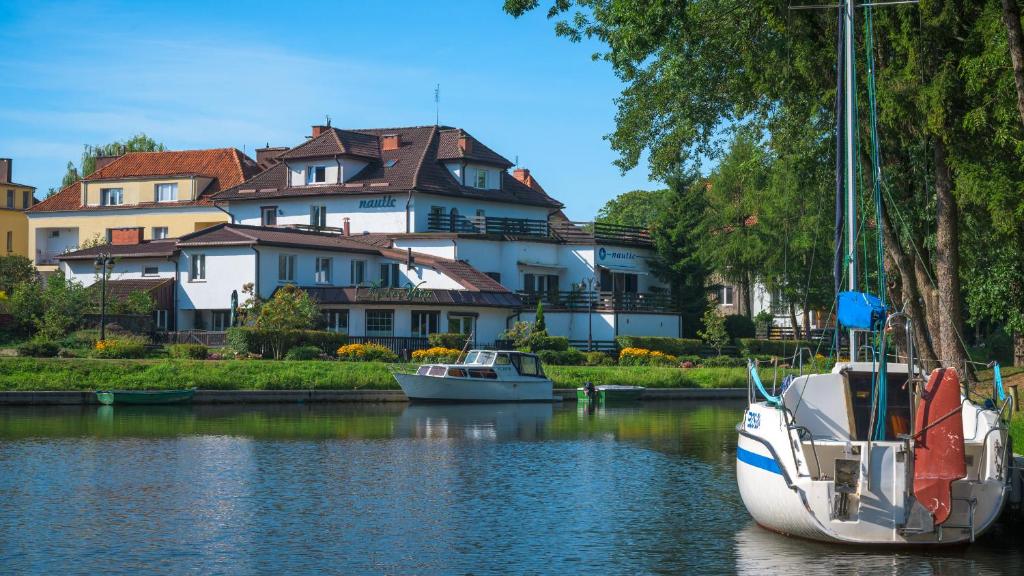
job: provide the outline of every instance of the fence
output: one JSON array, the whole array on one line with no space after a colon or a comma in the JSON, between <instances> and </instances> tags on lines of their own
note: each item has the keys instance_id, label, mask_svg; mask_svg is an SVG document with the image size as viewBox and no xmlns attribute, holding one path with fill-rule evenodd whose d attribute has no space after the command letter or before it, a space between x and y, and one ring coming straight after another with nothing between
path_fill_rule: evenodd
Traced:
<instances>
[{"instance_id":1,"label":"fence","mask_svg":"<svg viewBox=\"0 0 1024 576\"><path fill-rule=\"evenodd\" d=\"M221 331L187 330L185 331L163 332L157 332L154 337L154 341L158 343L169 344L201 344L210 347L220 347L226 345L226 332Z\"/></svg>"}]
</instances>

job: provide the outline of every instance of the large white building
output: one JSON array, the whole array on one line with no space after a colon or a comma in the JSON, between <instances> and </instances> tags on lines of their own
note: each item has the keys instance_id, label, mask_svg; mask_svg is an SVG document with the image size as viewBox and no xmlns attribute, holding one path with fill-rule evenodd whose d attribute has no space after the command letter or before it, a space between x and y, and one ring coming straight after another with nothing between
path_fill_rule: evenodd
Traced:
<instances>
[{"instance_id":1,"label":"large white building","mask_svg":"<svg viewBox=\"0 0 1024 576\"><path fill-rule=\"evenodd\" d=\"M619 334L680 336L682 329L669 289L650 272L651 240L644 229L567 221L561 203L549 196L525 168L509 172L513 164L461 129L439 126L345 131L330 126L314 126L311 137L297 147L258 149L257 162L267 169L242 183L215 194L214 203L229 214L232 223L201 230L176 239L147 241L128 230L111 235L114 245L64 254L61 267L87 284L94 280L93 259L102 250L117 256L113 281L172 280L175 287L172 305L159 324L166 329L224 329L228 323L231 293L252 282L262 298L270 297L280 285L295 284L309 291L321 304L329 327L357 337L421 338L431 332L475 332L477 343L491 343L517 320L533 320L538 299L543 301L548 332L574 340L577 346L607 345Z\"/></svg>"}]
</instances>

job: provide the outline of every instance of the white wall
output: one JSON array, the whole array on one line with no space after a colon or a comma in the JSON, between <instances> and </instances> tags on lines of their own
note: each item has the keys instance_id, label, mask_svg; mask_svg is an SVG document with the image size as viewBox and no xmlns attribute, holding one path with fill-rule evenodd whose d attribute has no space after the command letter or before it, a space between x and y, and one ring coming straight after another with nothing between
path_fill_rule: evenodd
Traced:
<instances>
[{"instance_id":1,"label":"white wall","mask_svg":"<svg viewBox=\"0 0 1024 576\"><path fill-rule=\"evenodd\" d=\"M404 250L411 247L413 251L450 259L457 259L456 250L456 240L449 238L396 238L393 244L395 248ZM464 240L458 240L459 244Z\"/></svg>"},{"instance_id":2,"label":"white wall","mask_svg":"<svg viewBox=\"0 0 1024 576\"><path fill-rule=\"evenodd\" d=\"M115 280L163 278L173 278L175 270L174 262L165 258L131 258L116 260L109 276L109 280ZM71 261L61 261L60 267L68 278L72 278L86 286L93 284L99 278L93 260L73 260ZM158 272L156 276L143 276L143 267L158 267Z\"/></svg>"},{"instance_id":3,"label":"white wall","mask_svg":"<svg viewBox=\"0 0 1024 576\"><path fill-rule=\"evenodd\" d=\"M36 228L35 232L36 236L35 246L38 253L32 257L56 254L77 249L79 242L79 228ZM50 237L53 232L57 233L58 237Z\"/></svg>"},{"instance_id":4,"label":"white wall","mask_svg":"<svg viewBox=\"0 0 1024 576\"><path fill-rule=\"evenodd\" d=\"M228 209L235 217L238 223L249 225L261 225L261 206L276 206L278 210L277 225L310 224L310 207L315 206L327 206L327 227L343 228L343 218L349 217L350 230L353 235L365 232L386 232L401 233L406 231L406 220L405 205L407 201L407 194L374 194L354 196L315 196L311 197L232 201Z\"/></svg>"},{"instance_id":5,"label":"white wall","mask_svg":"<svg viewBox=\"0 0 1024 576\"><path fill-rule=\"evenodd\" d=\"M617 316L610 312L594 312L589 318L586 311L570 313L566 312L545 310L545 321L549 335L566 337L572 340L583 341L588 339L588 330L592 329L592 340L612 341L619 335L680 337L679 319L676 315L666 314L637 314L621 313ZM535 315L533 310L522 310L517 320L533 322Z\"/></svg>"},{"instance_id":6,"label":"white wall","mask_svg":"<svg viewBox=\"0 0 1024 576\"><path fill-rule=\"evenodd\" d=\"M255 281L255 254L249 246L182 248L179 260L179 278L177 285L179 310L206 309L229 309L231 291L238 290L240 301L245 297L241 294L243 285ZM189 280L191 261L194 254L206 254L206 280L193 282ZM184 329L190 326L180 326Z\"/></svg>"},{"instance_id":7,"label":"white wall","mask_svg":"<svg viewBox=\"0 0 1024 576\"><path fill-rule=\"evenodd\" d=\"M306 172L308 166L325 166L325 184L334 184L346 182L367 166L367 162L355 159L338 157L337 162L334 158L317 160L310 160L287 162L290 184L294 187L306 186Z\"/></svg>"}]
</instances>

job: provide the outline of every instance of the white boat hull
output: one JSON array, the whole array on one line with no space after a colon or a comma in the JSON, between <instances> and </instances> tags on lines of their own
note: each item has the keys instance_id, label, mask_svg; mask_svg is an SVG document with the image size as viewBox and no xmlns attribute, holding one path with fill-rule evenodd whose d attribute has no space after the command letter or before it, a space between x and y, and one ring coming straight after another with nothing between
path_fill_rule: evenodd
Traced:
<instances>
[{"instance_id":1,"label":"white boat hull","mask_svg":"<svg viewBox=\"0 0 1024 576\"><path fill-rule=\"evenodd\" d=\"M492 380L477 378L440 377L417 374L396 374L395 378L405 394L412 401L457 402L551 402L553 397L553 386L551 380L544 378L526 378L518 380Z\"/></svg>"}]
</instances>

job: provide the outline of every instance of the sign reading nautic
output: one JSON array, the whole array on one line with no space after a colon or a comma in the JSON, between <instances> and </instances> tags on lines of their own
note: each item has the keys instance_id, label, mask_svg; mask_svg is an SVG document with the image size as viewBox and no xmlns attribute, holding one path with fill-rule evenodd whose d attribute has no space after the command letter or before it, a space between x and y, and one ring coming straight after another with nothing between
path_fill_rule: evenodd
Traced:
<instances>
[{"instance_id":1,"label":"sign reading nautic","mask_svg":"<svg viewBox=\"0 0 1024 576\"><path fill-rule=\"evenodd\" d=\"M396 198L390 195L386 195L379 198L360 200L358 207L362 209L365 208L391 208L396 207L397 203Z\"/></svg>"},{"instance_id":2,"label":"sign reading nautic","mask_svg":"<svg viewBox=\"0 0 1024 576\"><path fill-rule=\"evenodd\" d=\"M616 249L608 249L602 246L598 251L598 260L601 262L608 262L612 264L627 266L631 267L635 266L635 261L643 259L637 254L628 250Z\"/></svg>"}]
</instances>

